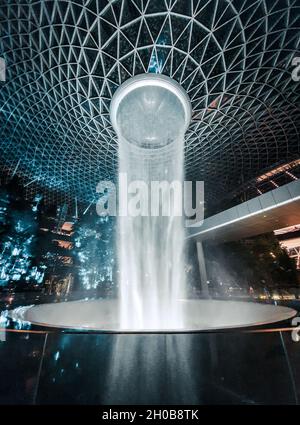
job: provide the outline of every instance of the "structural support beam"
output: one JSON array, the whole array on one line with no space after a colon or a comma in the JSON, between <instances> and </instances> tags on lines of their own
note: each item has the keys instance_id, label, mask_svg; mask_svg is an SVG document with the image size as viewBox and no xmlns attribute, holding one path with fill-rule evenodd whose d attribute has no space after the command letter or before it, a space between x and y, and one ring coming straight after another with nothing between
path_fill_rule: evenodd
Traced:
<instances>
[{"instance_id":1,"label":"structural support beam","mask_svg":"<svg viewBox=\"0 0 300 425\"><path fill-rule=\"evenodd\" d=\"M206 297L210 296L209 295L207 275L205 258L204 255L203 245L202 242L197 242L197 253L199 266L201 283L202 294Z\"/></svg>"}]
</instances>

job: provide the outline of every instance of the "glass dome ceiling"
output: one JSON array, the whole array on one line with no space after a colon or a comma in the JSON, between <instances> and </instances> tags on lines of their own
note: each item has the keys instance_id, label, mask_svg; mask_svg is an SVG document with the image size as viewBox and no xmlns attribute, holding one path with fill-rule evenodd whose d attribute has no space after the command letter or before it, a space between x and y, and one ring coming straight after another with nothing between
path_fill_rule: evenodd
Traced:
<instances>
[{"instance_id":1,"label":"glass dome ceiling","mask_svg":"<svg viewBox=\"0 0 300 425\"><path fill-rule=\"evenodd\" d=\"M69 201L76 196L79 200L91 202L96 196L96 186L100 179L114 178L117 168L117 140L109 119L109 107L112 96L120 84L132 76L147 72L161 73L170 76L180 83L190 96L193 110L192 121L186 136L185 155L187 178L205 181L207 200L212 202L233 189L237 184L252 178L268 167L299 157L300 100L300 84L292 80L292 60L299 50L300 30L300 0L134 0L14 1L2 0L0 11L1 26L0 55L7 62L6 82L0 82L0 106L1 110L0 145L1 168L10 174L19 175L25 182L28 197L42 190L48 200Z\"/></svg>"}]
</instances>

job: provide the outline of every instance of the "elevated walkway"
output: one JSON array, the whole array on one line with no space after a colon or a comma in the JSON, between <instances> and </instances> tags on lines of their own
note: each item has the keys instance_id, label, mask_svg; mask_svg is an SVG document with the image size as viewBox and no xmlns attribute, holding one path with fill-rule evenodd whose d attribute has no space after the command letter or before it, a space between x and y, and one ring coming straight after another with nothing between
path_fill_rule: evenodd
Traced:
<instances>
[{"instance_id":1,"label":"elevated walkway","mask_svg":"<svg viewBox=\"0 0 300 425\"><path fill-rule=\"evenodd\" d=\"M202 224L196 224L188 228L188 239L194 239L198 242L210 240L210 241L225 242L241 239L273 231L282 228L295 225L300 223L300 180L297 180L275 189L250 200L205 219Z\"/></svg>"}]
</instances>

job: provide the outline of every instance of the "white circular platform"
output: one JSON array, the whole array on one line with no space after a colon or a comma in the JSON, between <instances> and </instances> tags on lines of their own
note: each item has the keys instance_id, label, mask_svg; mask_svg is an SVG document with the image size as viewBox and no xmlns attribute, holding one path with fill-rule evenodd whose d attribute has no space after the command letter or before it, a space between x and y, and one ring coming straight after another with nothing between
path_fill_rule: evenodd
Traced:
<instances>
[{"instance_id":1,"label":"white circular platform","mask_svg":"<svg viewBox=\"0 0 300 425\"><path fill-rule=\"evenodd\" d=\"M106 332L138 332L142 333L153 332L185 332L229 329L245 327L251 327L284 321L293 318L297 313L295 310L285 307L247 302L231 301L209 300L182 300L183 311L185 319L185 328L175 329L121 329L119 325L118 314L119 309L117 301L113 300L88 300L47 304L25 307L20 307L11 311L9 315L12 319L24 321L40 326L68 329L89 330L94 330Z\"/></svg>"}]
</instances>

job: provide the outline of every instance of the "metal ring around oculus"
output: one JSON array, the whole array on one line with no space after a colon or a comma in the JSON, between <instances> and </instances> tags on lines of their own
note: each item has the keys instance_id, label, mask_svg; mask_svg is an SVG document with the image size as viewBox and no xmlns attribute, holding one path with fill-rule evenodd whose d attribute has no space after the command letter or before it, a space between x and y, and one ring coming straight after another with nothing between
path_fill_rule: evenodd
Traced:
<instances>
[{"instance_id":1,"label":"metal ring around oculus","mask_svg":"<svg viewBox=\"0 0 300 425\"><path fill-rule=\"evenodd\" d=\"M179 83L167 76L159 74L141 74L133 77L124 82L116 91L112 99L110 107L110 113L111 123L119 138L122 134L120 127L120 122L118 122L118 112L123 101L127 97L129 105L133 104L129 101L131 93L136 90L137 94L139 89L145 88L145 91L139 94L140 99L136 99L136 104L141 104L140 100L143 99L146 105L147 101L147 96L151 97L152 91L147 90L148 87L153 87L153 91L156 102L162 104L167 96L166 106L164 105L166 112L169 106L173 107L175 102L180 104L180 118L182 123L181 130L185 133L189 126L191 119L192 112L190 99L185 90L181 87ZM138 115L139 121L143 113L147 123L148 115L147 106L143 107L141 106L142 113ZM161 98L158 93L157 88L163 88ZM136 120L137 116L133 117L131 115L128 117ZM155 128L156 121L152 124ZM129 139L123 136L124 139L128 141ZM162 146L168 143L161 143ZM176 120L176 114L174 118Z\"/></svg>"}]
</instances>

